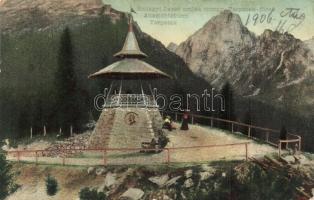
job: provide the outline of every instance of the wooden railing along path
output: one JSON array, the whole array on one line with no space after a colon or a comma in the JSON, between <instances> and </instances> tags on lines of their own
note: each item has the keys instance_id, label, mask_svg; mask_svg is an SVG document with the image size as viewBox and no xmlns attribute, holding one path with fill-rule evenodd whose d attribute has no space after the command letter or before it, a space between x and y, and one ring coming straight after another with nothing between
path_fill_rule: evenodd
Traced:
<instances>
[{"instance_id":1,"label":"wooden railing along path","mask_svg":"<svg viewBox=\"0 0 314 200\"><path fill-rule=\"evenodd\" d=\"M282 141L279 137L276 141L271 141L270 136L270 134L277 134L278 137L280 132L281 131L268 128L261 127L240 122L234 121L218 118L207 116L200 115L196 114L189 114L190 122L191 124L195 124L195 122L199 119L204 120L208 120L209 123L205 123L207 124L214 128L214 122L223 122L228 124L231 128L231 132L234 133L235 129L235 126L244 127L246 127L247 131L247 137L253 139L258 140L262 140L267 143L273 146L278 147L278 155L281 156L282 150L282 146L285 142L286 143L288 148L289 144L296 144L297 146L298 151L301 151L301 143L302 139L301 136L297 135L298 134L287 133L287 135L289 139L283 140ZM183 113L173 112L162 112L162 116L168 115L172 117L176 121L180 121L178 120L182 119ZM264 137L260 137L258 138L252 135L252 130L254 129L260 131L266 135Z\"/></svg>"}]
</instances>

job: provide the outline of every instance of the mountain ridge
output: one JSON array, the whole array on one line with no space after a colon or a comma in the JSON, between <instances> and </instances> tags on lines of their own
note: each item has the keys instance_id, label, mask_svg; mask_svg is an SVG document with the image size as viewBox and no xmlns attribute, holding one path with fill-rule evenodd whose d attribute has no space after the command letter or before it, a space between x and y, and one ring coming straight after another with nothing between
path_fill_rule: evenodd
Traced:
<instances>
[{"instance_id":1,"label":"mountain ridge","mask_svg":"<svg viewBox=\"0 0 314 200\"><path fill-rule=\"evenodd\" d=\"M212 18L200 29L193 34L185 41L180 44L176 50L176 54L180 56L188 65L193 72L199 76L205 79L214 86L221 88L227 81L232 85L237 93L243 96L251 95L255 96L262 92L266 93L269 89L269 84L265 82L271 82L271 87L278 88L283 88L287 86L302 82L307 75L308 69L314 66L313 52L311 52L301 40L294 38L294 36L288 33L280 33L276 31L266 30L258 36L248 30L242 23L240 16L228 10L225 10L218 15Z\"/></svg>"},{"instance_id":2,"label":"mountain ridge","mask_svg":"<svg viewBox=\"0 0 314 200\"><path fill-rule=\"evenodd\" d=\"M63 27L70 24L77 23L75 24L84 23L79 21L88 18L94 18L102 15L105 16L109 16L114 23L122 18L126 14L112 8L111 5L103 4L101 0L56 0L52 1L42 0L3 0L0 5L0 26L3 33L22 32L36 30L44 30L50 27L56 28L57 27Z\"/></svg>"}]
</instances>

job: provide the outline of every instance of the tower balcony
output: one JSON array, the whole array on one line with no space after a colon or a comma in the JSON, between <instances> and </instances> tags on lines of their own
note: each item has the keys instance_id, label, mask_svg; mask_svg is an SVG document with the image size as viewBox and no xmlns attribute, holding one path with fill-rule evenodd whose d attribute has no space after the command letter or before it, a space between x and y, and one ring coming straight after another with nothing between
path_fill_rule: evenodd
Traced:
<instances>
[{"instance_id":1,"label":"tower balcony","mask_svg":"<svg viewBox=\"0 0 314 200\"><path fill-rule=\"evenodd\" d=\"M110 108L123 107L125 108L130 107L149 108L158 108L157 102L156 101L153 95L137 94L117 94L113 95L110 95L106 100L104 106L103 104L103 108Z\"/></svg>"}]
</instances>

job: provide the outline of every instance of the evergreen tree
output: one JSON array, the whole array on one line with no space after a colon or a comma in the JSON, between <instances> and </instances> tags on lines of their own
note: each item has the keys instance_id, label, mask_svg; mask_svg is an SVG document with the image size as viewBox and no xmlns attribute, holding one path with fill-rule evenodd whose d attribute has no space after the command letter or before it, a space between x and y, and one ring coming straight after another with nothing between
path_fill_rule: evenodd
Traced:
<instances>
[{"instance_id":1,"label":"evergreen tree","mask_svg":"<svg viewBox=\"0 0 314 200\"><path fill-rule=\"evenodd\" d=\"M287 138L287 131L285 127L286 126L282 126L280 132L280 140L286 140ZM282 143L281 146L282 149L286 149L286 143Z\"/></svg>"},{"instance_id":2,"label":"evergreen tree","mask_svg":"<svg viewBox=\"0 0 314 200\"><path fill-rule=\"evenodd\" d=\"M10 186L12 182L12 175L10 171L11 170L11 166L6 160L4 153L0 149L0 200L2 200L6 198L6 197L10 192ZM0 144L1 147L3 145L1 144Z\"/></svg>"},{"instance_id":3,"label":"evergreen tree","mask_svg":"<svg viewBox=\"0 0 314 200\"><path fill-rule=\"evenodd\" d=\"M244 119L244 123L250 125L254 124L253 123L253 114L251 106L251 100L249 100L248 105L248 109L245 114ZM244 134L248 135L248 127L241 127L241 132ZM250 135L253 137L255 137L256 136L255 129L251 129L250 131Z\"/></svg>"},{"instance_id":4,"label":"evergreen tree","mask_svg":"<svg viewBox=\"0 0 314 200\"><path fill-rule=\"evenodd\" d=\"M219 112L219 117L226 120L230 120L234 121L235 119L234 109L234 105L233 92L231 87L229 83L227 82L223 87L221 91L222 96L223 95L225 102L225 110ZM221 126L221 128L230 130L232 126L226 123L222 123Z\"/></svg>"},{"instance_id":5,"label":"evergreen tree","mask_svg":"<svg viewBox=\"0 0 314 200\"><path fill-rule=\"evenodd\" d=\"M56 81L57 105L56 111L58 112L57 117L58 117L57 121L57 125L62 128L68 130L71 125L76 128L80 127L80 123L79 125L81 115L80 104L80 99L79 90L78 90L76 77L74 69L74 63L73 50L70 31L69 28L66 28L61 36L60 45L58 55L58 66L56 74Z\"/></svg>"},{"instance_id":6,"label":"evergreen tree","mask_svg":"<svg viewBox=\"0 0 314 200\"><path fill-rule=\"evenodd\" d=\"M49 196L53 196L57 193L58 189L58 184L57 180L53 177L49 175L46 178L46 192Z\"/></svg>"}]
</instances>

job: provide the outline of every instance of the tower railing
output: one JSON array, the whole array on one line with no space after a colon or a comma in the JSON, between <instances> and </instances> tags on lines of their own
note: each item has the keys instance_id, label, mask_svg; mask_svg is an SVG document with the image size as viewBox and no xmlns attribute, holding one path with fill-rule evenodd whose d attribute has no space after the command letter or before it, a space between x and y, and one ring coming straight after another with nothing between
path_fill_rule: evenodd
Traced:
<instances>
[{"instance_id":1,"label":"tower railing","mask_svg":"<svg viewBox=\"0 0 314 200\"><path fill-rule=\"evenodd\" d=\"M158 108L158 106L154 98L155 97L151 95L135 94L117 94L113 95L110 95L105 102L106 103L102 106L105 108L125 107L141 107Z\"/></svg>"}]
</instances>

